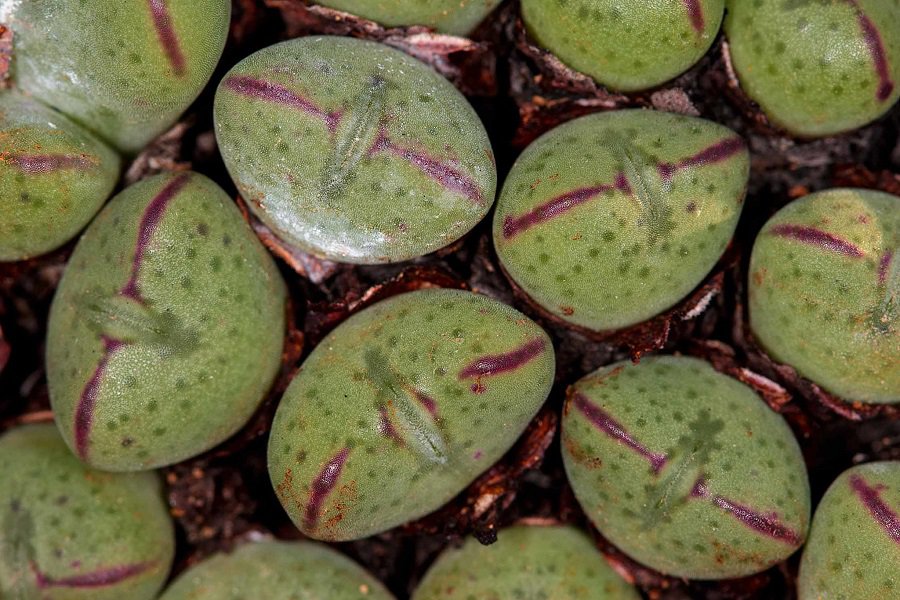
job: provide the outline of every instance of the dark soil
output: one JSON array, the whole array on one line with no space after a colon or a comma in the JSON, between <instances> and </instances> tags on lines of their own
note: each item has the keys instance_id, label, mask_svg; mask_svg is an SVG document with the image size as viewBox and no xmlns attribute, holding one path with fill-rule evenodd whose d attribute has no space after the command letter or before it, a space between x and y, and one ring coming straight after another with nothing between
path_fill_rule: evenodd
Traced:
<instances>
[{"instance_id":1,"label":"dark soil","mask_svg":"<svg viewBox=\"0 0 900 600\"><path fill-rule=\"evenodd\" d=\"M557 123L589 112L627 106L642 106L699 115L722 123L745 135L753 154L751 185L734 243L713 275L686 304L647 325L624 334L600 338L566 329L533 309L502 275L490 239L490 217L454 247L405 264L374 267L342 266L301 257L293 262L309 277L303 278L284 262L279 263L292 292L294 327L286 343L283 375L257 415L240 434L204 455L164 470L169 502L178 526L178 554L173 575L213 552L229 548L244 537L260 531L288 539L300 537L274 496L265 465L266 434L278 398L293 370L323 335L351 313L385 296L425 286L466 287L510 303L538 319L553 336L557 351L557 381L546 407L510 454L449 505L419 522L361 541L336 545L381 578L401 598L406 598L442 547L472 533L489 544L499 527L529 517L576 523L590 530L564 478L558 444L557 416L567 385L601 365L656 349L706 356L716 367L756 386L773 408L783 413L795 431L806 455L815 503L839 472L856 463L900 457L900 422L891 411L868 411L830 397L764 356L745 335L743 273L753 239L768 217L793 198L835 185L867 186L900 193L900 107L875 124L846 135L804 143L775 132L729 77L721 39L696 67L661 89L635 96L617 96L566 70L528 42L517 19L515 2L506 4L468 41L427 45L411 42L407 30L384 30L365 21L335 21L328 11L309 12L301 0L235 0L231 39L213 81L177 127L135 160L127 175L128 182L162 169L192 168L209 176L235 197L237 193L216 150L211 120L214 85L234 63L256 50L293 35L316 30L379 39L429 60L469 95L489 130L497 157L501 180L524 145ZM0 268L0 431L19 423L51 419L43 361L48 306L73 244L50 255ZM704 583L670 579L634 564L597 536L599 547L652 598L793 599L797 557L762 574L735 581ZM699 318L683 316L710 292L712 300ZM485 507L475 501L488 495L496 499Z\"/></svg>"}]
</instances>

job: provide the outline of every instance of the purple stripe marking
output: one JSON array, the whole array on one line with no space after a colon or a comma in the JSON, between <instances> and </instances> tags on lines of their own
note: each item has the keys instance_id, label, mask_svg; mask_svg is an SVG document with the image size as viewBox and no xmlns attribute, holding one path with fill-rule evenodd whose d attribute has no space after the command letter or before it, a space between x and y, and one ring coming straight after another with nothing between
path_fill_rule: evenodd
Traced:
<instances>
[{"instance_id":1,"label":"purple stripe marking","mask_svg":"<svg viewBox=\"0 0 900 600\"><path fill-rule=\"evenodd\" d=\"M608 413L591 402L587 397L580 393L576 393L573 398L575 406L590 422L602 432L636 452L650 463L653 473L658 474L667 462L667 457L663 454L654 453L637 441Z\"/></svg>"},{"instance_id":2,"label":"purple stripe marking","mask_svg":"<svg viewBox=\"0 0 900 600\"><path fill-rule=\"evenodd\" d=\"M881 498L879 493L883 486L870 486L860 475L852 475L848 481L854 492L880 526L894 542L900 544L900 517Z\"/></svg>"},{"instance_id":3,"label":"purple stripe marking","mask_svg":"<svg viewBox=\"0 0 900 600\"><path fill-rule=\"evenodd\" d=\"M699 167L724 161L741 152L746 151L746 146L744 140L738 137L725 139L699 151L695 154L676 163L660 163L657 168L660 175L665 181L669 181L678 171L692 167Z\"/></svg>"},{"instance_id":4,"label":"purple stripe marking","mask_svg":"<svg viewBox=\"0 0 900 600\"><path fill-rule=\"evenodd\" d=\"M894 251L888 250L882 256L879 263L878 274L878 283L881 285L885 284L894 255Z\"/></svg>"},{"instance_id":5,"label":"purple stripe marking","mask_svg":"<svg viewBox=\"0 0 900 600\"><path fill-rule=\"evenodd\" d=\"M38 570L35 565L31 565L36 575L36 582L39 589L43 589L55 587L76 588L80 589L100 587L117 584L127 579L141 574L155 567L157 563L155 561L110 567L87 573L60 578L52 578Z\"/></svg>"},{"instance_id":6,"label":"purple stripe marking","mask_svg":"<svg viewBox=\"0 0 900 600\"><path fill-rule=\"evenodd\" d=\"M392 141L386 131L382 129L369 152L369 156L379 152L385 152L401 158L446 189L459 194L480 205L484 203L484 197L479 184L466 174L452 166L424 152L405 148Z\"/></svg>"},{"instance_id":7,"label":"purple stripe marking","mask_svg":"<svg viewBox=\"0 0 900 600\"><path fill-rule=\"evenodd\" d=\"M846 0L854 8L866 44L870 52L879 81L876 97L881 102L887 101L894 89L895 85L891 78L887 55L881 35L872 20L864 13L857 0Z\"/></svg>"},{"instance_id":8,"label":"purple stripe marking","mask_svg":"<svg viewBox=\"0 0 900 600\"><path fill-rule=\"evenodd\" d=\"M463 379L486 376L491 376L514 370L526 364L541 354L547 345L543 338L535 338L522 346L506 353L484 356L477 359L462 369L459 374L459 379Z\"/></svg>"},{"instance_id":9,"label":"purple stripe marking","mask_svg":"<svg viewBox=\"0 0 900 600\"><path fill-rule=\"evenodd\" d=\"M405 390L411 395L435 418L437 417L437 403L433 398L420 390L411 386L405 386Z\"/></svg>"},{"instance_id":10,"label":"purple stripe marking","mask_svg":"<svg viewBox=\"0 0 900 600\"><path fill-rule=\"evenodd\" d=\"M802 542L800 534L784 524L780 522L778 515L774 512L767 515L762 514L745 505L741 504L719 495L711 495L702 476L695 484L690 495L696 498L711 499L716 506L728 512L734 517L749 528L770 538L796 546Z\"/></svg>"},{"instance_id":11,"label":"purple stripe marking","mask_svg":"<svg viewBox=\"0 0 900 600\"><path fill-rule=\"evenodd\" d=\"M632 192L626 177L623 173L618 173L614 184L601 184L594 186L579 188L556 197L534 208L525 214L515 217L509 215L505 217L503 224L503 238L509 239L539 224L565 213L607 191L618 190L628 194Z\"/></svg>"},{"instance_id":12,"label":"purple stripe marking","mask_svg":"<svg viewBox=\"0 0 900 600\"><path fill-rule=\"evenodd\" d=\"M379 409L379 413L380 417L378 425L378 430L380 434L400 444L403 444L403 440L391 421L388 411L386 406L382 405Z\"/></svg>"},{"instance_id":13,"label":"purple stripe marking","mask_svg":"<svg viewBox=\"0 0 900 600\"><path fill-rule=\"evenodd\" d=\"M148 0L149 6L158 38L175 75L179 77L183 76L186 70L186 61L173 25L172 19L165 0Z\"/></svg>"},{"instance_id":14,"label":"purple stripe marking","mask_svg":"<svg viewBox=\"0 0 900 600\"><path fill-rule=\"evenodd\" d=\"M702 34L705 28L705 21L701 4L700 4L699 0L683 0L685 6L691 21L691 23L696 32Z\"/></svg>"},{"instance_id":15,"label":"purple stripe marking","mask_svg":"<svg viewBox=\"0 0 900 600\"><path fill-rule=\"evenodd\" d=\"M17 154L3 157L0 160L12 165L27 174L45 174L53 171L66 169L87 170L96 166L97 160L84 154L80 155L50 154L41 155L33 154Z\"/></svg>"},{"instance_id":16,"label":"purple stripe marking","mask_svg":"<svg viewBox=\"0 0 900 600\"><path fill-rule=\"evenodd\" d=\"M852 258L861 258L865 255L857 246L830 233L809 226L785 224L781 224L772 227L769 232L774 235L791 239L804 243L819 246L827 250L839 253Z\"/></svg>"},{"instance_id":17,"label":"purple stripe marking","mask_svg":"<svg viewBox=\"0 0 900 600\"><path fill-rule=\"evenodd\" d=\"M345 447L338 452L333 458L326 463L313 482L309 500L305 514L305 524L307 529L311 530L315 528L319 518L323 504L326 498L333 490L337 483L349 454L350 449Z\"/></svg>"},{"instance_id":18,"label":"purple stripe marking","mask_svg":"<svg viewBox=\"0 0 900 600\"><path fill-rule=\"evenodd\" d=\"M129 279L120 291L120 295L134 299L138 301L142 301L137 282L144 256L152 237L170 202L187 183L191 174L183 173L169 181L147 206L141 219L139 227L138 239L132 265Z\"/></svg>"},{"instance_id":19,"label":"purple stripe marking","mask_svg":"<svg viewBox=\"0 0 900 600\"><path fill-rule=\"evenodd\" d=\"M82 459L87 460L89 436L92 425L94 408L105 371L112 356L118 349L125 345L124 343L106 336L102 336L103 348L103 354L95 369L93 374L83 389L75 412L74 429L76 452Z\"/></svg>"},{"instance_id":20,"label":"purple stripe marking","mask_svg":"<svg viewBox=\"0 0 900 600\"><path fill-rule=\"evenodd\" d=\"M333 134L336 130L342 114L338 111L328 112L318 107L315 103L282 85L248 76L239 76L235 75L228 78L224 81L224 85L233 91L242 95L291 107L323 121Z\"/></svg>"}]
</instances>

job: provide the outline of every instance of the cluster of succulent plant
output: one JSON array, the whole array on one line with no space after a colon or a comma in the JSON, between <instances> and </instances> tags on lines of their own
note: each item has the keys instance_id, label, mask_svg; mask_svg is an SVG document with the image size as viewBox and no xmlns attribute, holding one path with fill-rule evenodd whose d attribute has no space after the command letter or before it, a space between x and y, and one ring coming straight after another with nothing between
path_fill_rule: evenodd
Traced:
<instances>
[{"instance_id":1,"label":"cluster of succulent plant","mask_svg":"<svg viewBox=\"0 0 900 600\"><path fill-rule=\"evenodd\" d=\"M773 358L790 364L801 374L842 398L869 403L900 403L900 282L900 198L872 190L841 188L810 194L785 206L765 224L754 245L750 266L749 289L750 324L756 338Z\"/></svg>"},{"instance_id":2,"label":"cluster of succulent plant","mask_svg":"<svg viewBox=\"0 0 900 600\"><path fill-rule=\"evenodd\" d=\"M216 184L197 173L183 172L148 177L117 195L93 221L76 247L55 296L48 323L47 366L51 401L62 435L79 458L98 468L117 471L147 469L180 461L223 441L246 422L266 393L280 364L285 315L285 287L273 261L245 222L236 206Z\"/></svg>"},{"instance_id":3,"label":"cluster of succulent plant","mask_svg":"<svg viewBox=\"0 0 900 600\"><path fill-rule=\"evenodd\" d=\"M732 61L743 91L759 104L773 123L798 136L809 137L831 135L860 127L885 114L900 99L900 4L893 0L729 0L725 25Z\"/></svg>"},{"instance_id":4,"label":"cluster of succulent plant","mask_svg":"<svg viewBox=\"0 0 900 600\"><path fill-rule=\"evenodd\" d=\"M223 50L231 14L228 0L0 0L0 21L15 32L11 90L0 91L0 261L20 260L56 249L85 228L56 291L47 322L46 373L55 425L19 425L0 437L0 597L18 600L154 599L173 565L175 537L158 476L147 471L195 457L230 437L251 419L281 369L289 291L275 263L237 206L215 182L190 170L145 177L104 204L118 183L123 154L134 154L171 124L205 86ZM759 381L744 368L738 381L701 359L663 355L606 365L570 385L563 403L560 447L567 481L588 521L632 560L671 577L717 580L759 573L787 559L805 543L798 585L800 599L892 597L900 593L900 462L852 467L833 482L811 521L811 488L799 443L785 420L743 381ZM289 518L305 537L332 542L359 540L414 521L444 506L510 451L550 395L558 357L550 333L517 309L479 292L429 288L385 298L344 320L311 349L277 406L267 445L267 475ZM341 37L312 36L272 45L240 61L219 82L213 106L215 134L225 166L254 216L291 248L331 261L368 265L413 260L459 240L490 214L498 174L486 127L463 95L425 64L385 44ZM622 332L679 305L721 262L741 215L751 167L747 142L733 130L705 119L645 110L613 110L568 121L526 147L503 184L492 228L496 262L526 305L549 323L619 343ZM639 2L520 0L528 34L569 66L623 93L650 89L686 71L710 49L725 14L731 57L741 86L777 126L801 138L859 128L887 112L900 95L900 0L666 0ZM841 399L872 404L900 404L900 199L887 193L844 188L810 194L783 207L758 232L749 265L749 327L765 353ZM572 525L531 523L505 528L491 547L471 539L439 556L413 594L413 600L486 598L638 599L638 591L607 565L589 536ZM315 542L262 541L206 559L178 576L159 600L245 597L394 598L383 583L336 550ZM469 34L501 0L318 0L387 25L422 25L453 34Z\"/></svg>"},{"instance_id":5,"label":"cluster of succulent plant","mask_svg":"<svg viewBox=\"0 0 900 600\"><path fill-rule=\"evenodd\" d=\"M464 97L447 81L423 63L399 51L374 42L327 36L296 39L266 48L244 59L224 77L217 92L215 107L216 134L225 164L252 211L284 241L313 255L344 262L368 264L403 261L435 251L461 237L483 218L493 203L497 175L490 143L480 119Z\"/></svg>"},{"instance_id":6,"label":"cluster of succulent plant","mask_svg":"<svg viewBox=\"0 0 900 600\"><path fill-rule=\"evenodd\" d=\"M500 530L496 544L487 547L470 538L461 548L446 550L430 569L412 596L413 600L539 598L558 600L586 600L592 598L607 600L639 600L639 593L608 566L589 537L574 527L557 525L520 525Z\"/></svg>"},{"instance_id":7,"label":"cluster of succulent plant","mask_svg":"<svg viewBox=\"0 0 900 600\"><path fill-rule=\"evenodd\" d=\"M716 37L723 18L724 0L671 0L647 2L610 2L606 0L522 0L522 17L530 35L541 45L551 51L568 66L588 75L609 88L629 92L647 89L668 81L694 65L709 49Z\"/></svg>"},{"instance_id":8,"label":"cluster of succulent plant","mask_svg":"<svg viewBox=\"0 0 900 600\"><path fill-rule=\"evenodd\" d=\"M871 599L896 597L900 584L900 573L897 568L897 555L900 540L900 461L870 463L854 467L841 474L830 486L815 512L808 542L803 553L798 584L799 600L816 600L824 598Z\"/></svg>"},{"instance_id":9,"label":"cluster of succulent plant","mask_svg":"<svg viewBox=\"0 0 900 600\"><path fill-rule=\"evenodd\" d=\"M176 579L159 600L186 600L246 598L264 597L268 600L320 599L325 600L393 600L392 596L379 581L345 556L322 544L303 542L260 541L245 543L229 554L217 554L190 568Z\"/></svg>"},{"instance_id":10,"label":"cluster of succulent plant","mask_svg":"<svg viewBox=\"0 0 900 600\"><path fill-rule=\"evenodd\" d=\"M206 85L222 53L229 26L230 4L227 0L121 0L113 3L76 0L12 1L0 3L0 23L13 31L12 91L0 91L0 131L3 141L0 158L0 261L21 260L58 248L81 230L108 198L119 176L120 159L111 147L126 154L135 153L174 122Z\"/></svg>"},{"instance_id":11,"label":"cluster of succulent plant","mask_svg":"<svg viewBox=\"0 0 900 600\"><path fill-rule=\"evenodd\" d=\"M494 218L494 243L503 267L519 287L542 308L564 321L593 330L615 330L646 320L678 303L709 273L727 247L740 215L748 178L749 160L746 144L735 132L715 123L687 116L627 109L583 117L557 127L531 144L518 159L504 183Z\"/></svg>"},{"instance_id":12,"label":"cluster of succulent plant","mask_svg":"<svg viewBox=\"0 0 900 600\"><path fill-rule=\"evenodd\" d=\"M708 363L694 358L661 356L644 359L637 365L627 361L603 367L580 380L569 389L563 413L562 443L565 468L576 497L590 520L605 537L634 559L664 573L682 577L705 579L733 578L762 571L792 555L805 541L809 523L810 493L806 469L797 441L782 417L772 411L751 388L714 370Z\"/></svg>"},{"instance_id":13,"label":"cluster of succulent plant","mask_svg":"<svg viewBox=\"0 0 900 600\"><path fill-rule=\"evenodd\" d=\"M274 418L268 449L270 475L280 500L301 532L316 539L343 540L363 538L418 518L442 506L503 455L511 447L547 397L554 377L554 351L548 335L527 317L508 306L473 292L428 288L382 301L346 320L314 349L285 393Z\"/></svg>"},{"instance_id":14,"label":"cluster of succulent plant","mask_svg":"<svg viewBox=\"0 0 900 600\"><path fill-rule=\"evenodd\" d=\"M174 530L163 495L160 478L154 473L114 474L93 470L76 459L65 445L54 425L23 425L0 436L0 471L3 475L0 487L0 597L12 600L153 600L167 577L175 552Z\"/></svg>"},{"instance_id":15,"label":"cluster of succulent plant","mask_svg":"<svg viewBox=\"0 0 900 600\"><path fill-rule=\"evenodd\" d=\"M404 26L417 25L430 27L442 33L461 35L469 34L503 0L316 0L316 4L352 13L388 26Z\"/></svg>"}]
</instances>

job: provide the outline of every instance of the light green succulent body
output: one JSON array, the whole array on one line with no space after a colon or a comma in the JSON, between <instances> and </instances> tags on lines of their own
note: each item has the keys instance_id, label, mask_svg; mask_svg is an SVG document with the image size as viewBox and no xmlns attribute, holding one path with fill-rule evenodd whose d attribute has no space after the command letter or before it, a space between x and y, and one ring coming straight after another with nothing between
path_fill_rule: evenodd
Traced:
<instances>
[{"instance_id":1,"label":"light green succulent body","mask_svg":"<svg viewBox=\"0 0 900 600\"><path fill-rule=\"evenodd\" d=\"M749 157L742 139L729 129L708 121L671 114L628 109L580 118L553 129L529 146L517 160L503 186L494 220L494 243L503 267L519 287L546 310L572 324L595 330L613 330L641 322L677 304L709 274L727 246L740 216L749 170Z\"/></svg>"},{"instance_id":2,"label":"light green succulent body","mask_svg":"<svg viewBox=\"0 0 900 600\"><path fill-rule=\"evenodd\" d=\"M446 503L509 449L545 400L553 380L554 354L550 339L536 324L508 306L470 292L433 289L404 294L376 304L345 321L314 349L284 395L273 422L268 452L270 475L280 500L303 534L320 539L343 540L362 538L421 517Z\"/></svg>"},{"instance_id":3,"label":"light green succulent body","mask_svg":"<svg viewBox=\"0 0 900 600\"><path fill-rule=\"evenodd\" d=\"M228 73L218 88L215 107L216 134L227 168L254 213L288 243L317 256L349 263L401 262L436 250L461 237L485 216L494 200L496 173L489 139L475 111L453 86L426 65L397 50L372 42L336 37L309 37L278 44L249 56Z\"/></svg>"},{"instance_id":4,"label":"light green succulent body","mask_svg":"<svg viewBox=\"0 0 900 600\"><path fill-rule=\"evenodd\" d=\"M174 556L174 529L162 496L162 487L156 473L114 474L92 470L73 457L53 425L30 425L13 429L0 437L0 472L3 478L0 487L0 599L20 600L152 600L164 583Z\"/></svg>"},{"instance_id":5,"label":"light green succulent body","mask_svg":"<svg viewBox=\"0 0 900 600\"><path fill-rule=\"evenodd\" d=\"M171 125L197 96L209 80L223 50L229 27L230 5L229 0L10 0L0 5L0 21L13 28L15 47L13 65L15 84L41 101L58 109L124 152L135 153Z\"/></svg>"},{"instance_id":6,"label":"light green succulent body","mask_svg":"<svg viewBox=\"0 0 900 600\"><path fill-rule=\"evenodd\" d=\"M609 0L522 0L522 16L530 34L538 43L552 52L569 67L586 74L610 88L628 92L650 88L673 78L689 68L705 54L715 40L723 16L724 0L659 0L635 2L616 2Z\"/></svg>"},{"instance_id":7,"label":"light green succulent body","mask_svg":"<svg viewBox=\"0 0 900 600\"><path fill-rule=\"evenodd\" d=\"M7 91L0 94L0 216L0 261L20 260L50 251L62 245L77 234L101 207L111 192L118 178L120 159L106 144L61 114L17 92Z\"/></svg>"},{"instance_id":8,"label":"light green succulent body","mask_svg":"<svg viewBox=\"0 0 900 600\"><path fill-rule=\"evenodd\" d=\"M219 553L192 567L178 577L159 600L236 600L244 598L264 598L268 600L393 600L392 596L378 580L348 558L324 545L308 542L289 542L266 541L245 543L229 554Z\"/></svg>"},{"instance_id":9,"label":"light green succulent body","mask_svg":"<svg viewBox=\"0 0 900 600\"><path fill-rule=\"evenodd\" d=\"M760 105L771 121L795 135L810 137L831 135L863 126L887 112L900 96L900 4L893 0L730 0L725 24L732 60L743 90Z\"/></svg>"},{"instance_id":10,"label":"light green succulent body","mask_svg":"<svg viewBox=\"0 0 900 600\"><path fill-rule=\"evenodd\" d=\"M895 598L900 588L900 477L900 462L888 461L860 465L847 470L834 481L822 499L814 515L809 539L803 553L798 582L799 600L842 600Z\"/></svg>"},{"instance_id":11,"label":"light green succulent body","mask_svg":"<svg viewBox=\"0 0 900 600\"><path fill-rule=\"evenodd\" d=\"M401 26L422 25L434 28L439 32L456 35L467 35L503 0L318 0L316 4L352 13L388 26Z\"/></svg>"},{"instance_id":12,"label":"light green succulent body","mask_svg":"<svg viewBox=\"0 0 900 600\"><path fill-rule=\"evenodd\" d=\"M858 189L835 189L811 194L786 206L766 223L755 242L750 265L749 290L750 323L755 337L772 357L796 368L799 373L848 401L895 403L900 401L900 219L900 198L885 193Z\"/></svg>"},{"instance_id":13,"label":"light green succulent body","mask_svg":"<svg viewBox=\"0 0 900 600\"><path fill-rule=\"evenodd\" d=\"M732 578L760 572L790 556L804 541L809 524L810 494L805 465L798 445L783 418L771 411L749 387L715 371L704 361L681 357L644 358L638 366L626 361L605 367L579 381L570 390L564 411L562 443L565 468L578 501L599 531L621 550L639 562L670 575L702 579Z\"/></svg>"},{"instance_id":14,"label":"light green succulent body","mask_svg":"<svg viewBox=\"0 0 900 600\"><path fill-rule=\"evenodd\" d=\"M227 195L205 176L187 172L161 175L143 180L117 195L92 223L77 246L54 298L48 325L47 361L50 395L56 419L66 441L83 460L105 470L138 470L173 463L198 454L225 439L245 423L267 391L280 364L285 316L285 287L273 262Z\"/></svg>"},{"instance_id":15,"label":"light green succulent body","mask_svg":"<svg viewBox=\"0 0 900 600\"><path fill-rule=\"evenodd\" d=\"M468 600L474 598L481 600L534 599L573 600L639 600L639 593L606 564L602 555L584 533L570 526L529 526L519 525L500 530L497 543L485 546L470 537L461 548L447 550L438 558L412 596L413 600Z\"/></svg>"}]
</instances>

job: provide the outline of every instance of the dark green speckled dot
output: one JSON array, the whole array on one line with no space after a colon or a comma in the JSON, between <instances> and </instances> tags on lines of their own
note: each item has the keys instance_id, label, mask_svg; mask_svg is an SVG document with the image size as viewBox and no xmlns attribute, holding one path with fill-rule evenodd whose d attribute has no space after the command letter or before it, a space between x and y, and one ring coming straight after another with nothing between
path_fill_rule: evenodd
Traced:
<instances>
[{"instance_id":1,"label":"dark green speckled dot","mask_svg":"<svg viewBox=\"0 0 900 600\"><path fill-rule=\"evenodd\" d=\"M392 596L380 582L347 557L324 545L308 542L261 541L245 543L229 554L219 553L197 564L181 574L161 596L160 600L207 600L249 598L263 598L270 600L320 599L325 600L393 600Z\"/></svg>"},{"instance_id":2,"label":"dark green speckled dot","mask_svg":"<svg viewBox=\"0 0 900 600\"><path fill-rule=\"evenodd\" d=\"M522 16L531 36L571 68L584 73L610 88L627 92L650 88L673 78L689 68L703 56L716 38L723 16L724 0L679 0L612 2L608 0L522 0Z\"/></svg>"},{"instance_id":3,"label":"dark green speckled dot","mask_svg":"<svg viewBox=\"0 0 900 600\"><path fill-rule=\"evenodd\" d=\"M771 121L794 135L809 137L831 135L863 126L886 113L900 97L900 4L894 0L851 0L828 2L820 0L729 0L725 26L734 67L744 91L761 106Z\"/></svg>"}]
</instances>

